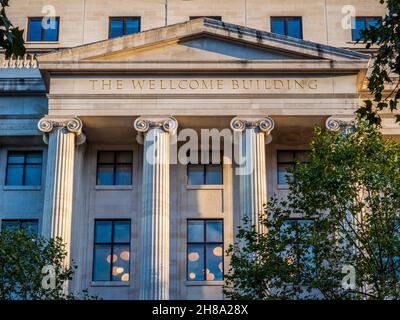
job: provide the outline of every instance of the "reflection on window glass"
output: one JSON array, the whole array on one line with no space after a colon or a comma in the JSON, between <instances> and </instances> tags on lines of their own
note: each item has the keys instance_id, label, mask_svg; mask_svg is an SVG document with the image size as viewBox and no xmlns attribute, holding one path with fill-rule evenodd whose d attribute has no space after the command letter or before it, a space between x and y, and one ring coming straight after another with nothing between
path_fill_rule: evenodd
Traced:
<instances>
[{"instance_id":1,"label":"reflection on window glass","mask_svg":"<svg viewBox=\"0 0 400 320\"><path fill-rule=\"evenodd\" d=\"M302 31L302 17L271 17L271 32L274 33L283 35L296 38L301 39L303 38Z\"/></svg>"},{"instance_id":2,"label":"reflection on window glass","mask_svg":"<svg viewBox=\"0 0 400 320\"><path fill-rule=\"evenodd\" d=\"M38 220L27 220L21 219L19 220L2 220L1 229L4 230L10 230L8 231L23 229L25 232L30 233L35 236L38 236Z\"/></svg>"},{"instance_id":3,"label":"reflection on window glass","mask_svg":"<svg viewBox=\"0 0 400 320\"><path fill-rule=\"evenodd\" d=\"M131 151L98 151L97 176L97 185L132 185L132 175L133 155Z\"/></svg>"},{"instance_id":4,"label":"reflection on window glass","mask_svg":"<svg viewBox=\"0 0 400 320\"><path fill-rule=\"evenodd\" d=\"M292 175L291 171L295 168L297 163L309 163L309 151L289 150L291 151L283 150L279 150L277 153L277 179L278 184L283 185L287 184L292 179Z\"/></svg>"},{"instance_id":5,"label":"reflection on window glass","mask_svg":"<svg viewBox=\"0 0 400 320\"><path fill-rule=\"evenodd\" d=\"M208 159L201 158L201 152L198 159L202 159L202 163L197 163L195 164L189 163L187 167L187 181L188 185L218 185L223 184L223 173L222 156L219 152L216 158L219 162L215 163L216 160L212 158L212 154L208 155Z\"/></svg>"},{"instance_id":6,"label":"reflection on window glass","mask_svg":"<svg viewBox=\"0 0 400 320\"><path fill-rule=\"evenodd\" d=\"M358 41L363 39L362 32L372 26L376 27L381 23L382 19L381 17L355 17L353 19L352 40L354 41Z\"/></svg>"},{"instance_id":7,"label":"reflection on window glass","mask_svg":"<svg viewBox=\"0 0 400 320\"><path fill-rule=\"evenodd\" d=\"M93 281L117 281L128 282L130 274L130 237L131 227L130 220L95 220L95 238L94 249L93 272Z\"/></svg>"},{"instance_id":8,"label":"reflection on window glass","mask_svg":"<svg viewBox=\"0 0 400 320\"><path fill-rule=\"evenodd\" d=\"M28 18L28 35L27 40L32 42L39 41L54 41L54 42L58 41L59 33L59 17L53 18L42 23L43 19L42 17L38 18Z\"/></svg>"},{"instance_id":9,"label":"reflection on window glass","mask_svg":"<svg viewBox=\"0 0 400 320\"><path fill-rule=\"evenodd\" d=\"M42 168L42 151L9 151L7 160L6 181L6 186L41 186Z\"/></svg>"},{"instance_id":10,"label":"reflection on window glass","mask_svg":"<svg viewBox=\"0 0 400 320\"><path fill-rule=\"evenodd\" d=\"M110 18L110 23L109 38L113 38L121 36L126 35L132 34L140 32L140 17L114 17Z\"/></svg>"},{"instance_id":11,"label":"reflection on window glass","mask_svg":"<svg viewBox=\"0 0 400 320\"><path fill-rule=\"evenodd\" d=\"M212 281L218 281L223 280L223 257L224 253L223 244L223 220L188 220L188 232L187 255L187 279L190 281L199 281L203 280Z\"/></svg>"}]
</instances>

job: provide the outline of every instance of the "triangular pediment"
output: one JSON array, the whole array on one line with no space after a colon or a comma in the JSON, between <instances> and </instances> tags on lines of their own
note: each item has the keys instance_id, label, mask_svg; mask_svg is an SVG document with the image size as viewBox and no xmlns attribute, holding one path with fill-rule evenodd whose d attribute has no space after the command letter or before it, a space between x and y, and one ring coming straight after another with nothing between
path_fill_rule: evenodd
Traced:
<instances>
[{"instance_id":1,"label":"triangular pediment","mask_svg":"<svg viewBox=\"0 0 400 320\"><path fill-rule=\"evenodd\" d=\"M72 63L75 68L80 64L85 65L102 62L104 66L112 63L116 69L129 67L130 62L132 68L138 68L139 63L166 63L173 62L177 64L184 62L210 62L214 63L231 61L232 63L253 62L291 61L292 63L297 61L344 62L354 63L367 61L369 57L365 55L355 52L279 35L205 18L201 18L187 22L146 31L140 33L94 43L43 55L38 57L41 70L54 69L56 64L58 70L63 65L70 68Z\"/></svg>"}]
</instances>

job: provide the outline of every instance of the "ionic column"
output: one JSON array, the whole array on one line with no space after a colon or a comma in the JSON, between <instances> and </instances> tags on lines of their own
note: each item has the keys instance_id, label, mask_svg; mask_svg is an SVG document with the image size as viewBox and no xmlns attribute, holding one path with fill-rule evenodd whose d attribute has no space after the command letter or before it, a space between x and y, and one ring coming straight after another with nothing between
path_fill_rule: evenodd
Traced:
<instances>
[{"instance_id":1,"label":"ionic column","mask_svg":"<svg viewBox=\"0 0 400 320\"><path fill-rule=\"evenodd\" d=\"M267 199L266 170L265 147L267 137L274 128L274 121L268 117L255 119L249 118L241 118L237 117L231 120L231 127L233 131L239 133L239 155L241 159L239 159L239 165L236 169L236 173L239 177L240 183L239 187L240 197L241 226L243 224L243 220L246 216L249 225L255 225L258 231L262 232L262 227L259 222L259 215L264 209Z\"/></svg>"},{"instance_id":2,"label":"ionic column","mask_svg":"<svg viewBox=\"0 0 400 320\"><path fill-rule=\"evenodd\" d=\"M170 236L170 173L169 169L170 163L170 136L176 132L178 124L175 118L157 118L149 119L139 118L134 122L134 127L141 135L144 134L143 180L142 193L142 208L143 212L141 220L141 240L142 246L141 250L140 291L140 299L145 300L165 300L169 299L169 274L170 254L169 250Z\"/></svg>"},{"instance_id":3,"label":"ionic column","mask_svg":"<svg viewBox=\"0 0 400 320\"><path fill-rule=\"evenodd\" d=\"M326 121L326 128L331 131L339 131L343 134L345 135L350 134L354 132L356 127L356 122L354 118L355 117L339 117L331 116L333 117L329 117Z\"/></svg>"},{"instance_id":4,"label":"ionic column","mask_svg":"<svg viewBox=\"0 0 400 320\"><path fill-rule=\"evenodd\" d=\"M42 230L42 235L47 238L53 238L60 237L65 244L68 255L65 260L65 265L69 266L69 258L71 237L72 215L72 202L74 171L74 162L75 146L85 142L85 137L82 131L82 121L78 118L66 118L59 119L46 116L39 121L38 126L39 130L44 133L44 140L48 145L47 167L46 174Z\"/></svg>"}]
</instances>

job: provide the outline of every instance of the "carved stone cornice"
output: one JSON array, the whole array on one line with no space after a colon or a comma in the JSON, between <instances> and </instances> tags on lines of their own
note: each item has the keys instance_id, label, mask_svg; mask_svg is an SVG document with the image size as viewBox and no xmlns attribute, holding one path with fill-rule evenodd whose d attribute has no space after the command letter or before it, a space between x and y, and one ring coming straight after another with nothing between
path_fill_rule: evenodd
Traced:
<instances>
[{"instance_id":1,"label":"carved stone cornice","mask_svg":"<svg viewBox=\"0 0 400 320\"><path fill-rule=\"evenodd\" d=\"M48 134L52 132L55 128L59 128L63 129L64 128L69 132L75 134L76 138L76 145L83 144L86 140L86 135L82 132L83 126L82 121L78 117L64 118L55 118L46 116L40 119L38 123L38 127L39 131L43 132L44 136L44 140L47 145L48 141Z\"/></svg>"},{"instance_id":2,"label":"carved stone cornice","mask_svg":"<svg viewBox=\"0 0 400 320\"><path fill-rule=\"evenodd\" d=\"M177 130L178 126L178 122L174 117L158 118L150 118L140 117L135 120L134 125L135 130L142 133L146 133L148 131L153 128L160 128L167 132L171 134L175 134Z\"/></svg>"},{"instance_id":3,"label":"carved stone cornice","mask_svg":"<svg viewBox=\"0 0 400 320\"><path fill-rule=\"evenodd\" d=\"M326 128L331 131L335 132L340 131L344 134L350 134L354 132L356 128L356 120L353 118L344 118L336 117L332 116L326 120Z\"/></svg>"},{"instance_id":4,"label":"carved stone cornice","mask_svg":"<svg viewBox=\"0 0 400 320\"><path fill-rule=\"evenodd\" d=\"M268 134L274 129L275 124L272 118L268 117L258 118L260 119L255 119L236 117L232 119L230 125L233 131L240 132L242 132L247 129L252 129L256 128L259 130Z\"/></svg>"}]
</instances>

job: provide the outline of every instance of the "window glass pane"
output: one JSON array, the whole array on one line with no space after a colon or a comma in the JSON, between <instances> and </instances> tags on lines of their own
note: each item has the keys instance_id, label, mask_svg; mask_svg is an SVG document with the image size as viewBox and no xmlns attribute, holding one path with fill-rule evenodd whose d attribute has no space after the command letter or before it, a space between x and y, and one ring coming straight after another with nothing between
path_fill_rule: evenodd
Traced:
<instances>
[{"instance_id":1,"label":"window glass pane","mask_svg":"<svg viewBox=\"0 0 400 320\"><path fill-rule=\"evenodd\" d=\"M132 34L140 32L140 19L138 18L127 18L126 21L126 34Z\"/></svg>"},{"instance_id":2,"label":"window glass pane","mask_svg":"<svg viewBox=\"0 0 400 320\"><path fill-rule=\"evenodd\" d=\"M206 262L207 260L206 273L206 280L212 281L214 280L218 281L219 280L223 280L223 249L222 245L207 245L207 253Z\"/></svg>"},{"instance_id":3,"label":"window glass pane","mask_svg":"<svg viewBox=\"0 0 400 320\"><path fill-rule=\"evenodd\" d=\"M59 18L55 18L54 21L49 22L47 27L48 27L45 31L44 41L58 41L58 37L59 31L58 33L59 27Z\"/></svg>"},{"instance_id":4,"label":"window glass pane","mask_svg":"<svg viewBox=\"0 0 400 320\"><path fill-rule=\"evenodd\" d=\"M222 165L206 165L206 184L214 185L218 184L222 184L223 182Z\"/></svg>"},{"instance_id":5,"label":"window glass pane","mask_svg":"<svg viewBox=\"0 0 400 320\"><path fill-rule=\"evenodd\" d=\"M23 165L8 165L7 170L7 174L6 185L9 186L22 186L23 184L23 172L24 168Z\"/></svg>"},{"instance_id":6,"label":"window glass pane","mask_svg":"<svg viewBox=\"0 0 400 320\"><path fill-rule=\"evenodd\" d=\"M116 168L116 179L115 184L118 185L131 185L132 183L132 165L117 165Z\"/></svg>"},{"instance_id":7,"label":"window glass pane","mask_svg":"<svg viewBox=\"0 0 400 320\"><path fill-rule=\"evenodd\" d=\"M132 163L132 152L130 151L126 152L117 152L116 157L116 162L119 163L123 163L128 164Z\"/></svg>"},{"instance_id":8,"label":"window glass pane","mask_svg":"<svg viewBox=\"0 0 400 320\"><path fill-rule=\"evenodd\" d=\"M277 154L278 161L279 163L283 162L287 163L294 162L294 152L292 151L278 151L278 156Z\"/></svg>"},{"instance_id":9,"label":"window glass pane","mask_svg":"<svg viewBox=\"0 0 400 320\"><path fill-rule=\"evenodd\" d=\"M102 152L98 152L98 162L101 163L105 163L110 164L114 163L114 152L104 151L100 151Z\"/></svg>"},{"instance_id":10,"label":"window glass pane","mask_svg":"<svg viewBox=\"0 0 400 320\"><path fill-rule=\"evenodd\" d=\"M41 173L42 169L41 165L35 165L37 164L33 165L26 165L25 170L25 185L28 186L40 186L41 184Z\"/></svg>"},{"instance_id":11,"label":"window glass pane","mask_svg":"<svg viewBox=\"0 0 400 320\"><path fill-rule=\"evenodd\" d=\"M34 235L38 235L38 221L22 221L21 223L21 227L27 232L29 232L33 234Z\"/></svg>"},{"instance_id":12,"label":"window glass pane","mask_svg":"<svg viewBox=\"0 0 400 320\"><path fill-rule=\"evenodd\" d=\"M188 246L188 255L187 260L188 266L187 271L188 269L188 280L204 280L204 245L195 245L191 244L189 245Z\"/></svg>"},{"instance_id":13,"label":"window glass pane","mask_svg":"<svg viewBox=\"0 0 400 320\"><path fill-rule=\"evenodd\" d=\"M36 164L41 164L42 162L42 153L40 152L29 152L31 153L27 153L26 157L26 161L27 163Z\"/></svg>"},{"instance_id":14,"label":"window glass pane","mask_svg":"<svg viewBox=\"0 0 400 320\"><path fill-rule=\"evenodd\" d=\"M114 166L112 165L105 165L101 164L103 165L98 165L97 180L97 185L112 185L114 184L113 177Z\"/></svg>"},{"instance_id":15,"label":"window glass pane","mask_svg":"<svg viewBox=\"0 0 400 320\"><path fill-rule=\"evenodd\" d=\"M22 151L21 153L9 153L8 156L8 163L11 164L22 164L24 163L25 155Z\"/></svg>"},{"instance_id":16,"label":"window glass pane","mask_svg":"<svg viewBox=\"0 0 400 320\"><path fill-rule=\"evenodd\" d=\"M271 31L274 33L278 34L285 35L285 20L280 18L271 18Z\"/></svg>"},{"instance_id":17,"label":"window glass pane","mask_svg":"<svg viewBox=\"0 0 400 320\"><path fill-rule=\"evenodd\" d=\"M279 164L278 167L278 184L287 184L290 179L292 179L292 173L289 173L288 170L293 168L293 165L291 164Z\"/></svg>"},{"instance_id":18,"label":"window glass pane","mask_svg":"<svg viewBox=\"0 0 400 320\"><path fill-rule=\"evenodd\" d=\"M309 162L309 155L310 155L309 151L296 151L295 154L295 159L296 161L304 163L305 162Z\"/></svg>"},{"instance_id":19,"label":"window glass pane","mask_svg":"<svg viewBox=\"0 0 400 320\"><path fill-rule=\"evenodd\" d=\"M98 243L104 242L107 243L111 243L112 241L112 222L110 221L96 221L95 224L95 242Z\"/></svg>"},{"instance_id":20,"label":"window glass pane","mask_svg":"<svg viewBox=\"0 0 400 320\"><path fill-rule=\"evenodd\" d=\"M194 165L190 164L189 166L188 164L188 184L191 185L201 185L205 183L204 178L204 166L202 165Z\"/></svg>"},{"instance_id":21,"label":"window glass pane","mask_svg":"<svg viewBox=\"0 0 400 320\"><path fill-rule=\"evenodd\" d=\"M118 37L123 35L123 19L121 18L112 18L114 19L110 19L110 38Z\"/></svg>"},{"instance_id":22,"label":"window glass pane","mask_svg":"<svg viewBox=\"0 0 400 320\"><path fill-rule=\"evenodd\" d=\"M302 37L302 32L301 19L299 18L288 18L288 36L297 38L301 39Z\"/></svg>"},{"instance_id":23,"label":"window glass pane","mask_svg":"<svg viewBox=\"0 0 400 320\"><path fill-rule=\"evenodd\" d=\"M2 223L2 229L5 230L9 231L18 230L20 226L20 224L19 222L15 220L11 221L7 221L3 220Z\"/></svg>"},{"instance_id":24,"label":"window glass pane","mask_svg":"<svg viewBox=\"0 0 400 320\"><path fill-rule=\"evenodd\" d=\"M29 30L28 37L28 41L41 41L42 39L42 19L29 19L29 23L28 30Z\"/></svg>"},{"instance_id":25,"label":"window glass pane","mask_svg":"<svg viewBox=\"0 0 400 320\"><path fill-rule=\"evenodd\" d=\"M117 242L122 242L129 243L130 241L130 221L114 221L114 239L113 241L119 243Z\"/></svg>"},{"instance_id":26,"label":"window glass pane","mask_svg":"<svg viewBox=\"0 0 400 320\"><path fill-rule=\"evenodd\" d=\"M114 256L112 270L112 281L120 281L127 282L129 281L130 263L130 258L129 260L130 254L130 249L129 245L115 245L113 250Z\"/></svg>"},{"instance_id":27,"label":"window glass pane","mask_svg":"<svg viewBox=\"0 0 400 320\"><path fill-rule=\"evenodd\" d=\"M223 242L222 229L222 221L218 221L208 220L210 221L206 221L206 241L209 242Z\"/></svg>"},{"instance_id":28,"label":"window glass pane","mask_svg":"<svg viewBox=\"0 0 400 320\"><path fill-rule=\"evenodd\" d=\"M368 27L372 26L375 27L379 26L380 22L381 22L381 18L380 17L377 17L373 18L368 18Z\"/></svg>"},{"instance_id":29,"label":"window glass pane","mask_svg":"<svg viewBox=\"0 0 400 320\"><path fill-rule=\"evenodd\" d=\"M94 259L93 280L96 281L109 281L110 279L111 265L112 260L111 255L111 246L107 245L95 245L94 255Z\"/></svg>"},{"instance_id":30,"label":"window glass pane","mask_svg":"<svg viewBox=\"0 0 400 320\"><path fill-rule=\"evenodd\" d=\"M197 221L195 220L191 220L193 221L188 221L188 242L203 242L205 241L204 236L204 221L202 220Z\"/></svg>"},{"instance_id":31,"label":"window glass pane","mask_svg":"<svg viewBox=\"0 0 400 320\"><path fill-rule=\"evenodd\" d=\"M361 33L366 27L366 19L364 18L355 18L355 22L353 19L354 26L353 24L354 29L352 30L353 36L352 36L354 41L360 40L362 38L362 34Z\"/></svg>"}]
</instances>

